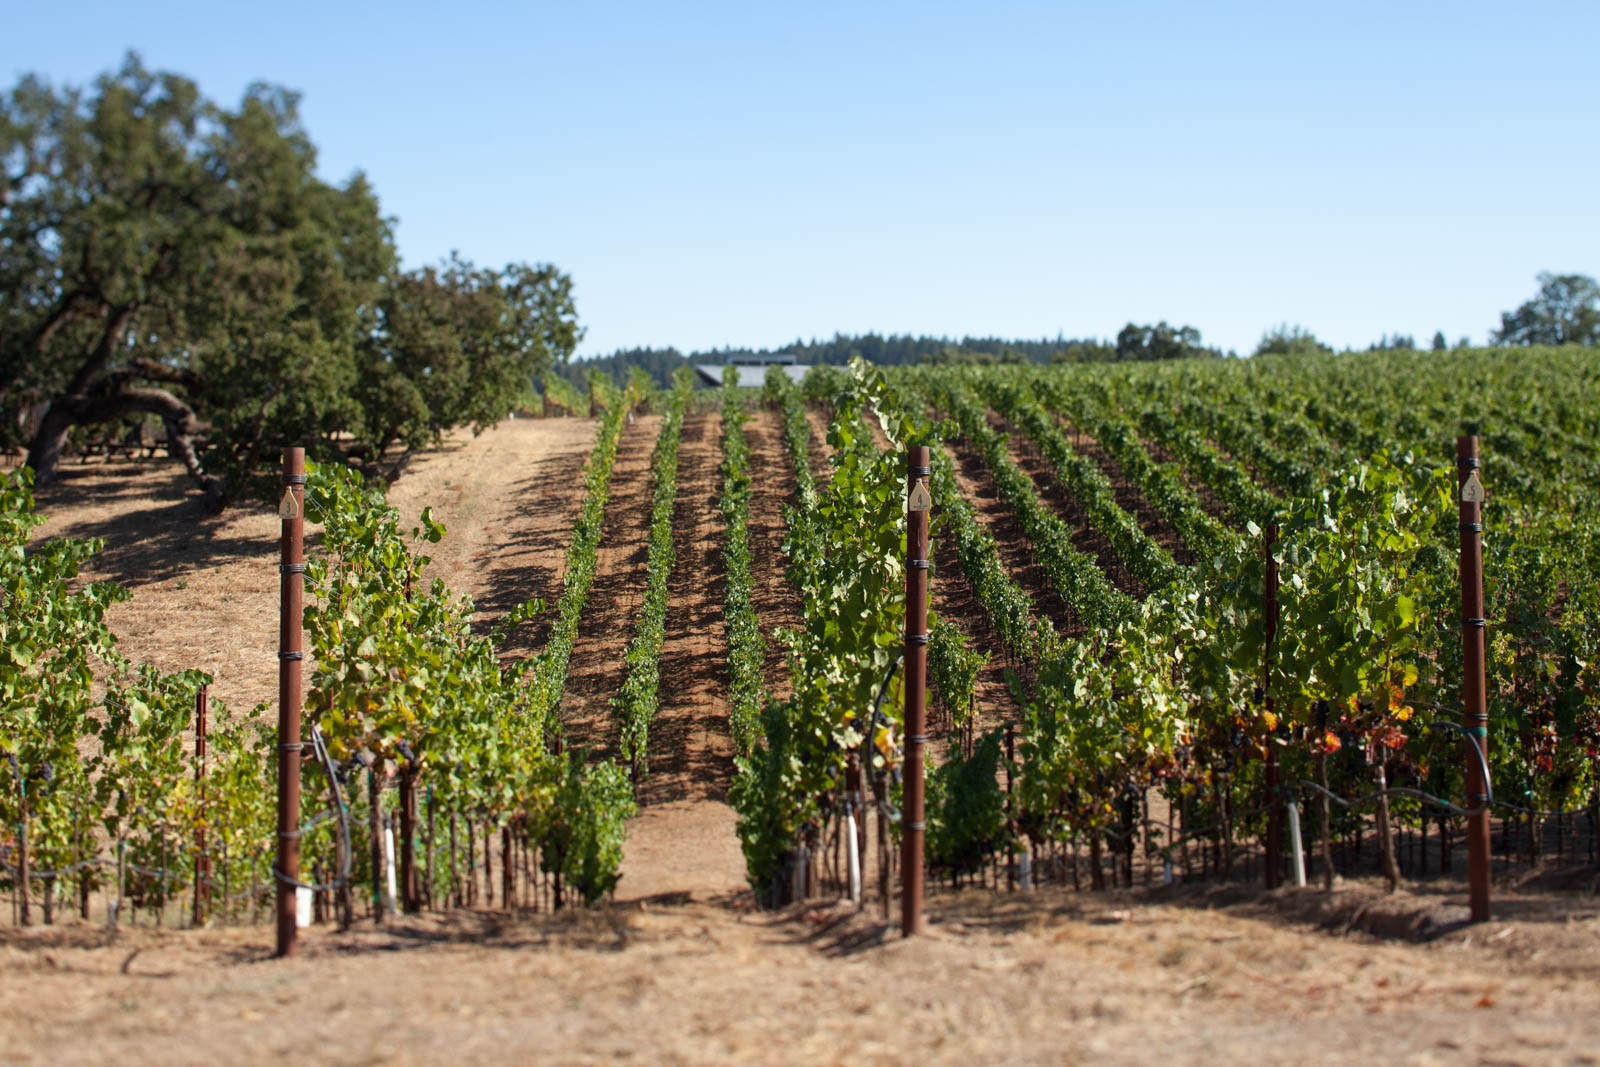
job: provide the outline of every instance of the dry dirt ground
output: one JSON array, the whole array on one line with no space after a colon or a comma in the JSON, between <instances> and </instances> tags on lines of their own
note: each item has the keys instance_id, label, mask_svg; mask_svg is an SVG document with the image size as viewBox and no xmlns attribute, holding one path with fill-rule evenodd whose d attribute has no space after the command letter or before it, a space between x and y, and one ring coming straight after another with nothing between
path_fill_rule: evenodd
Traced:
<instances>
[{"instance_id":1,"label":"dry dirt ground","mask_svg":"<svg viewBox=\"0 0 1600 1067\"><path fill-rule=\"evenodd\" d=\"M270 928L114 931L72 920L51 928L0 928L0 1047L10 1063L214 1064L303 1058L325 1063L852 1062L1600 1064L1600 909L1593 896L1498 893L1495 923L1453 927L1463 904L1451 885L1382 900L1367 887L1263 894L1196 889L1113 893L940 891L931 898L929 936L903 940L877 911L819 904L774 914L751 909L725 793L730 770L722 692L720 519L715 511L721 418L707 410L687 421L675 529L679 560L663 658L663 702L617 903L558 914L465 912L306 932L298 959L269 960ZM168 466L89 464L40 496L49 534L107 538L91 575L127 582L135 597L110 615L128 653L173 668L199 666L216 675L215 696L237 705L272 699L275 688L275 517L251 508L205 518ZM391 496L407 516L432 503L451 533L434 551L436 571L492 614L523 598L559 593L562 562L595 424L588 420L512 421L419 458ZM643 578L636 507L645 500L653 425L643 418L628 430L607 521L608 554L579 637L587 682L568 710L604 743L604 691L637 606L625 591ZM798 606L783 594L776 500L757 498L753 528L764 625L793 624ZM758 417L751 442L763 459L781 459L776 419ZM1433 922L1423 943L1378 939L1365 930L1413 931L1422 918ZM537 650L543 632L527 626L511 654Z\"/></svg>"},{"instance_id":2,"label":"dry dirt ground","mask_svg":"<svg viewBox=\"0 0 1600 1067\"><path fill-rule=\"evenodd\" d=\"M934 897L930 934L906 941L872 914L835 906L762 914L728 901L638 903L584 912L507 918L481 913L412 919L341 935L311 930L296 960L269 960L267 927L181 933L74 926L7 934L0 959L0 1039L11 1064L216 1064L300 1059L330 1064L538 1063L999 1063L1600 1064L1600 916L1525 917L1452 933L1423 946L1327 932L1279 918L1280 909L1259 903L1211 909L1205 900L1049 891L1026 896L978 892Z\"/></svg>"}]
</instances>

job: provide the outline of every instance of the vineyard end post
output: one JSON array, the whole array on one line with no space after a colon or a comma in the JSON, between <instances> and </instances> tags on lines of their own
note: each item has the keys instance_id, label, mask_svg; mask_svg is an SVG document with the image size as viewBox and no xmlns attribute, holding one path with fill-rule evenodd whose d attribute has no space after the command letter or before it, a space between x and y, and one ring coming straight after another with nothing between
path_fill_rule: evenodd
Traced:
<instances>
[{"instance_id":1,"label":"vineyard end post","mask_svg":"<svg viewBox=\"0 0 1600 1067\"><path fill-rule=\"evenodd\" d=\"M304 448L290 447L284 449L283 494L278 508L281 522L279 685L277 828L277 856L274 870L276 895L276 955L283 958L294 954L297 935L296 883L299 878L299 835L302 673L303 534L306 478Z\"/></svg>"},{"instance_id":2,"label":"vineyard end post","mask_svg":"<svg viewBox=\"0 0 1600 1067\"><path fill-rule=\"evenodd\" d=\"M197 927L203 925L208 897L208 885L210 866L206 840L205 823L208 813L205 805L204 780L206 769L208 721L208 687L202 684L196 692L194 720L195 734L195 779L199 801L200 820L196 830L196 845L192 925Z\"/></svg>"},{"instance_id":3,"label":"vineyard end post","mask_svg":"<svg viewBox=\"0 0 1600 1067\"><path fill-rule=\"evenodd\" d=\"M1279 761L1274 727L1265 737L1265 784L1268 808L1265 845L1265 885L1268 890L1275 889L1281 884L1283 811L1282 799L1279 795ZM1269 523L1264 530L1265 571L1264 576L1264 641L1261 684L1263 708L1269 714L1275 714L1276 702L1271 690L1273 646L1279 622L1279 579L1277 562L1273 554L1278 535L1278 525Z\"/></svg>"},{"instance_id":4,"label":"vineyard end post","mask_svg":"<svg viewBox=\"0 0 1600 1067\"><path fill-rule=\"evenodd\" d=\"M907 585L905 659L905 754L902 880L902 934L909 937L924 930L924 774L923 761L926 721L926 682L928 631L929 519L931 503L928 485L931 473L929 447L915 445L908 450L907 481Z\"/></svg>"},{"instance_id":5,"label":"vineyard end post","mask_svg":"<svg viewBox=\"0 0 1600 1067\"><path fill-rule=\"evenodd\" d=\"M1476 435L1457 437L1457 451L1460 545L1460 574L1464 663L1462 708L1469 744L1478 750L1466 752L1467 806L1474 811L1468 822L1468 853L1470 917L1472 922L1486 922L1490 919L1491 841L1489 801L1490 787L1485 775L1488 743L1485 670L1486 623L1484 616L1482 569L1482 514L1483 488L1479 476L1479 443Z\"/></svg>"}]
</instances>

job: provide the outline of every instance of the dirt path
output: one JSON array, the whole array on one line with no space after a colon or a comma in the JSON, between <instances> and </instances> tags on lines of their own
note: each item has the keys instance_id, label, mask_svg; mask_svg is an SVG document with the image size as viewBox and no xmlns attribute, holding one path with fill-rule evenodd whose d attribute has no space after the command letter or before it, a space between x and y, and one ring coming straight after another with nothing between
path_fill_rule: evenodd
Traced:
<instances>
[{"instance_id":1,"label":"dirt path","mask_svg":"<svg viewBox=\"0 0 1600 1067\"><path fill-rule=\"evenodd\" d=\"M976 736L1000 723L1019 721L1021 711L1004 680L1005 662L1003 647L975 592L962 571L950 538L934 536L930 545L934 562L929 584L930 606L934 616L956 624L971 640L971 646L989 655L988 662L979 674L974 687L975 714L971 725ZM939 758L943 760L958 739L954 726L954 716L940 703L937 688L930 679L933 689L928 732ZM868 421L874 438L881 450L892 446L876 420Z\"/></svg>"},{"instance_id":2,"label":"dirt path","mask_svg":"<svg viewBox=\"0 0 1600 1067\"><path fill-rule=\"evenodd\" d=\"M1020 710L1004 680L1005 660L1002 644L972 586L962 571L951 537L934 537L932 541L934 567L930 582L931 609L937 617L956 624L969 638L970 646L988 655L988 663L980 673L975 686L976 719L975 730L979 734L998 723L1020 719ZM942 717L932 731L937 737L949 732L951 724Z\"/></svg>"},{"instance_id":3,"label":"dirt path","mask_svg":"<svg viewBox=\"0 0 1600 1067\"><path fill-rule=\"evenodd\" d=\"M1112 585L1137 599L1142 599L1146 594L1144 584L1133 575L1102 532L1094 526L1078 497L1065 489L1049 465L1032 446L1020 446L1015 438L1008 445L1008 453L1016 466L1030 478L1041 501L1062 520L1071 533L1072 543L1081 551L1094 554L1100 569Z\"/></svg>"},{"instance_id":4,"label":"dirt path","mask_svg":"<svg viewBox=\"0 0 1600 1067\"><path fill-rule=\"evenodd\" d=\"M428 551L433 560L429 573L444 580L453 590L473 596L480 617L487 623L523 601L540 596L546 600L546 618L524 625L505 646L512 655L526 655L542 646L559 596L571 530L582 510L582 471L594 445L597 419L559 418L544 420L511 420L456 451L422 454L390 491L390 500L411 523L425 506L448 528L447 537Z\"/></svg>"},{"instance_id":5,"label":"dirt path","mask_svg":"<svg viewBox=\"0 0 1600 1067\"><path fill-rule=\"evenodd\" d=\"M683 428L673 532L676 560L671 579L665 638L662 652L659 709L650 734L650 773L639 788L640 815L629 826L618 899L699 899L736 893L745 885L744 863L727 794L733 771L733 752L727 725L726 641L723 618L725 576L722 559L723 526L717 508L720 478L722 420L718 410L689 414Z\"/></svg>"},{"instance_id":6,"label":"dirt path","mask_svg":"<svg viewBox=\"0 0 1600 1067\"><path fill-rule=\"evenodd\" d=\"M830 412L808 404L806 415L811 433L808 452L810 457L814 475L819 482L825 481L831 476L832 468L828 461L833 453L833 448L828 442L828 430L830 422Z\"/></svg>"},{"instance_id":7,"label":"dirt path","mask_svg":"<svg viewBox=\"0 0 1600 1067\"><path fill-rule=\"evenodd\" d=\"M637 612L642 604L648 552L652 482L650 462L661 422L661 415L637 417L622 433L613 469L594 581L579 624L578 635L570 661L567 682L558 713L569 746L588 749L594 759L617 756L617 732L608 701L619 691L625 674L623 656L634 631Z\"/></svg>"}]
</instances>

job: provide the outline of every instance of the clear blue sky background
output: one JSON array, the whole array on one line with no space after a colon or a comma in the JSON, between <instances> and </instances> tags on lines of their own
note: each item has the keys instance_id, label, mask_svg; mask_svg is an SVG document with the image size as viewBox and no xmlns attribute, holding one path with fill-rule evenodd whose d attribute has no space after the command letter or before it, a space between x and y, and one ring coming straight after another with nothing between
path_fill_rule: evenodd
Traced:
<instances>
[{"instance_id":1,"label":"clear blue sky background","mask_svg":"<svg viewBox=\"0 0 1600 1067\"><path fill-rule=\"evenodd\" d=\"M265 80L303 91L303 116L330 180L366 170L392 216L406 264L431 263L454 249L476 262L550 261L573 274L588 354L634 345L760 346L846 331L1112 337L1126 321L1193 323L1210 342L1248 352L1268 325L1300 322L1337 346L1364 346L1386 331L1484 340L1499 314L1533 294L1538 270L1600 274L1600 79L1594 62L1600 3L1110 3L1086 5L794 4L46 3L6 0L0 7L0 72L83 84L136 48L150 66L194 76L208 96L233 104L249 81Z\"/></svg>"}]
</instances>

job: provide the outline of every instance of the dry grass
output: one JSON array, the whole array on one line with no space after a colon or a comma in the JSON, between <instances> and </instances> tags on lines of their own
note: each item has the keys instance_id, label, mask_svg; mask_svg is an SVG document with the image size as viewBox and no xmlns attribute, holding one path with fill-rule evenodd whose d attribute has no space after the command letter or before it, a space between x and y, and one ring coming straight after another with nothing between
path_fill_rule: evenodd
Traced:
<instances>
[{"instance_id":1,"label":"dry grass","mask_svg":"<svg viewBox=\"0 0 1600 1067\"><path fill-rule=\"evenodd\" d=\"M341 935L311 930L297 960L267 960L268 928L169 933L74 926L7 934L0 955L0 1037L17 1063L209 1064L307 1057L329 1064L658 1062L663 1063L873 1062L910 1063L1596 1063L1600 1032L1593 1008L1600 990L1600 921L1594 913L1493 924L1418 946L1323 933L1277 919L1259 904L1210 909L1204 897L1172 899L1046 891L1027 897L979 892L935 897L930 935L907 941L868 913L821 905L776 915L748 911L738 902L647 903L558 916L470 914L421 917Z\"/></svg>"}]
</instances>

